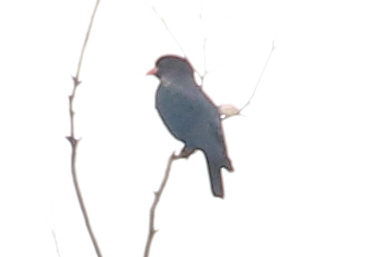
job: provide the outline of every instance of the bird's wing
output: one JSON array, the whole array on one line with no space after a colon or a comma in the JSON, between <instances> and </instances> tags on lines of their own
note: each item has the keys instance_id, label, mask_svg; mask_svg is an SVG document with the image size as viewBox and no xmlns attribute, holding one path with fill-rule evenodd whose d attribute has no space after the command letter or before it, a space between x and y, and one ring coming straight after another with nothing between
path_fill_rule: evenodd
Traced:
<instances>
[{"instance_id":1,"label":"bird's wing","mask_svg":"<svg viewBox=\"0 0 386 257\"><path fill-rule=\"evenodd\" d=\"M231 163L227 156L226 146L224 140L219 111L210 99L197 87L179 89L164 87L160 87L157 92L157 108L165 124L173 135L191 148L196 149L200 149L204 151L208 158L215 162L215 166L219 167L223 166L232 171Z\"/></svg>"},{"instance_id":2,"label":"bird's wing","mask_svg":"<svg viewBox=\"0 0 386 257\"><path fill-rule=\"evenodd\" d=\"M184 88L160 87L157 93L157 102L156 104L162 118L172 134L181 140L192 139L194 145L200 144L201 139L198 137L208 137L208 132L220 129L220 116L217 108L203 92L197 87Z\"/></svg>"}]
</instances>

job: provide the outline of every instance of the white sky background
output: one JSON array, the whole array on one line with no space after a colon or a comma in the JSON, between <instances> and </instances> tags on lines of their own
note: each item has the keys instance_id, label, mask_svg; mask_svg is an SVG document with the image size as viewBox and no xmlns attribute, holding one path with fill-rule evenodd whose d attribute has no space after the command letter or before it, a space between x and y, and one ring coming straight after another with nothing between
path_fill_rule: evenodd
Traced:
<instances>
[{"instance_id":1,"label":"white sky background","mask_svg":"<svg viewBox=\"0 0 386 257\"><path fill-rule=\"evenodd\" d=\"M223 122L229 154L235 169L234 173L223 172L226 197L222 200L212 197L204 157L199 151L187 160L180 160L174 163L170 179L157 211L156 226L159 230L154 239L151 256L386 256L386 222L386 100L386 18L382 1L278 1L202 1L154 1L155 6L169 25L195 67L203 72L202 31L199 14L202 7L204 31L209 37L207 44L207 68L210 72L205 81L205 90L217 104L228 103L241 107L249 98L275 39L276 48L254 98L242 117L235 117ZM70 176L70 146L64 137L69 134L68 99L72 86L71 75L75 73L82 41L95 1L4 1L0 3L0 108L1 112L0 211L0 256L57 256L51 230L55 230L61 256L95 256L82 219ZM154 108L154 98L158 80L144 75L160 55L181 52L147 2L136 1L102 0L97 15L80 76L82 82L75 100L77 136L82 138L78 151L78 176L94 230L104 256L142 256L148 228L148 210L165 169L168 155L182 146L166 130Z\"/></svg>"}]
</instances>

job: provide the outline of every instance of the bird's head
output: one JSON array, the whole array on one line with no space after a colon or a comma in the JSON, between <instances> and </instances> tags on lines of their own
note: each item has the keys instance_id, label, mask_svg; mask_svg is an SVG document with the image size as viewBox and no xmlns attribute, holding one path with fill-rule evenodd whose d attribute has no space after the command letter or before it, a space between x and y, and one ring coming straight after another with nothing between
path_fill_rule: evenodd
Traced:
<instances>
[{"instance_id":1,"label":"bird's head","mask_svg":"<svg viewBox=\"0 0 386 257\"><path fill-rule=\"evenodd\" d=\"M188 60L182 57L171 55L167 55L159 58L156 62L156 66L145 74L149 75L153 75L157 76L160 80L175 80L187 78L193 78L194 74L194 70Z\"/></svg>"}]
</instances>

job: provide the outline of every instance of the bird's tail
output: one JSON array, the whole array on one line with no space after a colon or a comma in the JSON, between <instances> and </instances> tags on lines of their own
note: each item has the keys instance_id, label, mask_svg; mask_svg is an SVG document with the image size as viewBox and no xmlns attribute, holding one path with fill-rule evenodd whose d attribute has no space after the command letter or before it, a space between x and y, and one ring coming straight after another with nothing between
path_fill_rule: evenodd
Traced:
<instances>
[{"instance_id":1,"label":"bird's tail","mask_svg":"<svg viewBox=\"0 0 386 257\"><path fill-rule=\"evenodd\" d=\"M209 174L210 178L211 188L214 196L222 198L224 197L224 192L222 178L221 171L221 167L219 167L210 161L208 161Z\"/></svg>"},{"instance_id":2,"label":"bird's tail","mask_svg":"<svg viewBox=\"0 0 386 257\"><path fill-rule=\"evenodd\" d=\"M211 188L214 196L222 198L224 197L224 192L222 179L221 168L223 167L231 171L233 170L230 160L225 156L220 156L224 158L220 158L217 156L213 155L213 153L206 153L206 157L209 173L211 185Z\"/></svg>"}]
</instances>

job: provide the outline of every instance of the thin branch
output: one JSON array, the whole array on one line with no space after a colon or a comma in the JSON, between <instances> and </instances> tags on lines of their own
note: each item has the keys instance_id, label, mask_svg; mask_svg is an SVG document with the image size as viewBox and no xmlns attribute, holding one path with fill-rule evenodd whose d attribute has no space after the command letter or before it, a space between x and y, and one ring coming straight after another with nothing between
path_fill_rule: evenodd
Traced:
<instances>
[{"instance_id":1,"label":"thin branch","mask_svg":"<svg viewBox=\"0 0 386 257\"><path fill-rule=\"evenodd\" d=\"M55 230L54 228L51 228L51 233L54 240L54 241L56 248L56 252L59 257L61 257L61 256L58 243Z\"/></svg>"},{"instance_id":2,"label":"thin branch","mask_svg":"<svg viewBox=\"0 0 386 257\"><path fill-rule=\"evenodd\" d=\"M208 38L206 35L203 17L203 2L201 1L200 13L199 16L201 27L202 34L203 38L202 51L203 49L203 63L204 69L203 74L199 74L199 75L201 82L201 87L205 86L204 85L205 78L208 73L207 68L207 56L206 47Z\"/></svg>"},{"instance_id":3,"label":"thin branch","mask_svg":"<svg viewBox=\"0 0 386 257\"><path fill-rule=\"evenodd\" d=\"M182 53L183 53L184 57L188 57L187 56L181 45L174 34L172 32L165 20L159 13L153 4L152 3L151 7L153 11L158 17L163 24L165 28L171 36L179 48Z\"/></svg>"},{"instance_id":4,"label":"thin branch","mask_svg":"<svg viewBox=\"0 0 386 257\"><path fill-rule=\"evenodd\" d=\"M53 204L55 195L52 195L51 202L51 215L52 221L51 223L47 222L47 224L51 232L52 238L54 242L56 251L58 257L61 257L59 245L56 234L55 227L55 213Z\"/></svg>"},{"instance_id":5,"label":"thin branch","mask_svg":"<svg viewBox=\"0 0 386 257\"><path fill-rule=\"evenodd\" d=\"M203 60L204 70L202 74L199 74L201 82L201 87L205 86L204 85L205 79L209 72L208 73L207 67L207 63L206 46L207 38L204 38L203 45Z\"/></svg>"},{"instance_id":6,"label":"thin branch","mask_svg":"<svg viewBox=\"0 0 386 257\"><path fill-rule=\"evenodd\" d=\"M256 84L254 89L250 97L246 103L243 107L239 109L239 113L247 107L251 102L256 92L258 85L259 85L264 73L269 62L273 52L275 49L274 41L272 41L272 45L271 50L268 56L261 73Z\"/></svg>"},{"instance_id":7,"label":"thin branch","mask_svg":"<svg viewBox=\"0 0 386 257\"><path fill-rule=\"evenodd\" d=\"M157 16L162 23L164 27L168 32L171 36L182 53L185 58L189 58L188 57L182 46L175 35L174 35L172 31L168 25L165 19L163 18L154 5L155 4L151 4L150 7L152 10ZM194 70L198 75L201 81L201 87L203 84L203 80L204 82L205 77L208 73L206 70L206 42L208 38L205 38L204 36L203 50L204 48L204 69L205 69L203 74L199 73L195 68ZM200 18L201 20L201 15Z\"/></svg>"},{"instance_id":8,"label":"thin branch","mask_svg":"<svg viewBox=\"0 0 386 257\"><path fill-rule=\"evenodd\" d=\"M86 35L83 44L80 56L76 73L76 76L73 76L73 89L71 94L69 97L69 103L70 125L70 136L66 137L71 145L71 170L73 182L78 200L83 216L88 232L93 244L96 253L98 257L103 257L100 250L96 239L91 226L87 212L81 192L78 181L77 176L76 167L77 147L80 140L75 137L75 127L74 116L75 114L73 106L74 100L76 95L76 91L81 82L79 79L84 53L87 45L90 34L95 16L100 0L97 0L91 17Z\"/></svg>"},{"instance_id":9,"label":"thin branch","mask_svg":"<svg viewBox=\"0 0 386 257\"><path fill-rule=\"evenodd\" d=\"M154 236L157 231L154 226L155 220L156 209L161 197L168 180L171 169L171 168L173 161L181 158L185 158L188 156L181 155L177 155L174 153L172 153L168 160L168 161L164 176L158 190L154 193L154 199L150 209L149 224L149 228L147 240L144 253L144 257L148 257L150 253L150 250L152 242Z\"/></svg>"},{"instance_id":10,"label":"thin branch","mask_svg":"<svg viewBox=\"0 0 386 257\"><path fill-rule=\"evenodd\" d=\"M51 232L52 237L54 241L56 252L58 257L61 257L59 246L59 244L57 238L55 229L55 225L54 220L55 220L54 215L54 213L53 210L51 214L53 218L52 224L48 224L49 228Z\"/></svg>"},{"instance_id":11,"label":"thin branch","mask_svg":"<svg viewBox=\"0 0 386 257\"><path fill-rule=\"evenodd\" d=\"M226 104L218 106L219 111L221 116L221 119L224 120L231 117L239 115L241 115L241 111L247 107L251 102L256 92L258 86L260 82L268 64L272 54L275 49L274 42L273 40L271 50L268 56L261 73L256 84L254 89L250 97L244 106L240 109L235 106L231 104Z\"/></svg>"},{"instance_id":12,"label":"thin branch","mask_svg":"<svg viewBox=\"0 0 386 257\"><path fill-rule=\"evenodd\" d=\"M88 28L81 51L76 74L76 76L74 77L79 78L81 68L83 60L84 53L86 48L91 31L96 13L100 2L100 0L96 0L96 1L92 15L90 19L89 25Z\"/></svg>"}]
</instances>

